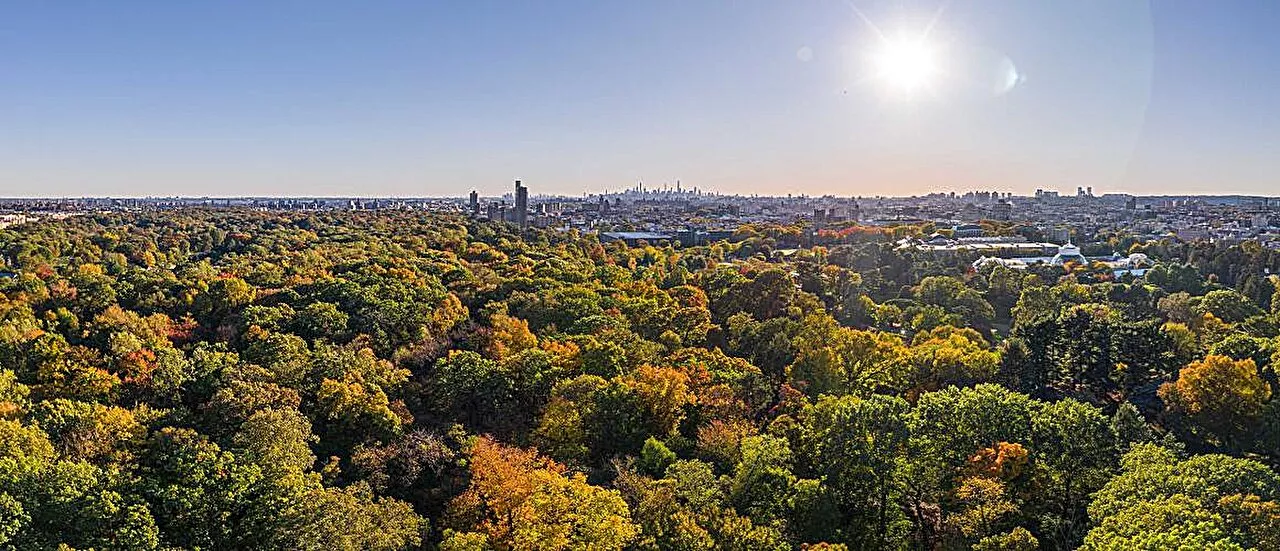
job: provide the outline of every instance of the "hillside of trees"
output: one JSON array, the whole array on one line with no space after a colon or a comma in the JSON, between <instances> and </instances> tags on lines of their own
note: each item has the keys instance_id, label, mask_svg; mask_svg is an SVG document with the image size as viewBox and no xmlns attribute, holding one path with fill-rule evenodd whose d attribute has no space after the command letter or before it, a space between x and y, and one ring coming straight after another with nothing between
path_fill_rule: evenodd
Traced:
<instances>
[{"instance_id":1,"label":"hillside of trees","mask_svg":"<svg viewBox=\"0 0 1280 551\"><path fill-rule=\"evenodd\" d=\"M1142 279L1122 279L1089 267L966 270L973 258L940 260L897 250L883 238L777 255L777 236L798 234L797 228L748 228L739 242L700 247L603 245L592 235L531 230L424 213L274 213L228 210L188 210L163 213L103 214L29 223L0 232L0 549L37 550L745 550L1049 550L1280 549L1280 280L1280 253L1245 244L1138 243L1113 235L1108 247L1149 255L1158 265Z\"/></svg>"}]
</instances>

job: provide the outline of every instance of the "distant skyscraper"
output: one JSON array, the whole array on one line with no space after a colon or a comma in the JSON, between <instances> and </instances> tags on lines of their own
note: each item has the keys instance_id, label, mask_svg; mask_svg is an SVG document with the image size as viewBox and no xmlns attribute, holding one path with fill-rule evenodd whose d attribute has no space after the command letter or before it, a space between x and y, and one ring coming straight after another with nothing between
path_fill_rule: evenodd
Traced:
<instances>
[{"instance_id":1,"label":"distant skyscraper","mask_svg":"<svg viewBox=\"0 0 1280 551\"><path fill-rule=\"evenodd\" d=\"M476 190L471 190L469 197L469 205L470 211L473 216L478 216L480 212L480 208L478 198L478 194Z\"/></svg>"},{"instance_id":2,"label":"distant skyscraper","mask_svg":"<svg viewBox=\"0 0 1280 551\"><path fill-rule=\"evenodd\" d=\"M527 228L528 200L528 192L527 187L523 186L520 180L515 180L515 205L514 222L522 229Z\"/></svg>"}]
</instances>

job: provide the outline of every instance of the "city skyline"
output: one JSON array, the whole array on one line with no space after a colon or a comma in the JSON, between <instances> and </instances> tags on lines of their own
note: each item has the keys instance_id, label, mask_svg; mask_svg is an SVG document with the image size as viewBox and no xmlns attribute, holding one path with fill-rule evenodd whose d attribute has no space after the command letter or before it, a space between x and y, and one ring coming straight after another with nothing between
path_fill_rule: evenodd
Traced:
<instances>
[{"instance_id":1,"label":"city skyline","mask_svg":"<svg viewBox=\"0 0 1280 551\"><path fill-rule=\"evenodd\" d=\"M526 6L484 2L459 5L383 2L359 6L335 2L198 7L146 2L11 5L0 23L0 127L0 197L161 196L456 197L476 188L484 196L502 195L518 177L539 193L570 196L624 189L638 181L694 185L710 192L773 195L903 196L974 189L1030 194L1036 188L1071 191L1079 186L1146 195L1268 195L1275 187L1270 160L1280 142L1280 100L1267 94L1280 81L1274 37L1267 36L1280 14L1267 2L1074 3L1056 5L1002 2L816 2L793 6L757 1L699 6L665 1L631 6L564 1ZM923 38L924 47L882 54L901 37Z\"/></svg>"}]
</instances>

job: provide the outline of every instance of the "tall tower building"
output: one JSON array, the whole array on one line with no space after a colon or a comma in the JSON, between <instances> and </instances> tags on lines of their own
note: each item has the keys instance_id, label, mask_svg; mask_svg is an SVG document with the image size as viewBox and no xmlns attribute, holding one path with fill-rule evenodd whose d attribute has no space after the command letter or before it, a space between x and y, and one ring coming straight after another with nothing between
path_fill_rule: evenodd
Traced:
<instances>
[{"instance_id":1,"label":"tall tower building","mask_svg":"<svg viewBox=\"0 0 1280 551\"><path fill-rule=\"evenodd\" d=\"M470 211L473 216L479 216L480 210L478 199L478 192L475 190L471 190L469 197L469 207Z\"/></svg>"},{"instance_id":2,"label":"tall tower building","mask_svg":"<svg viewBox=\"0 0 1280 551\"><path fill-rule=\"evenodd\" d=\"M514 222L522 229L527 228L528 200L528 192L527 187L523 186L520 180L515 180L515 205Z\"/></svg>"}]
</instances>

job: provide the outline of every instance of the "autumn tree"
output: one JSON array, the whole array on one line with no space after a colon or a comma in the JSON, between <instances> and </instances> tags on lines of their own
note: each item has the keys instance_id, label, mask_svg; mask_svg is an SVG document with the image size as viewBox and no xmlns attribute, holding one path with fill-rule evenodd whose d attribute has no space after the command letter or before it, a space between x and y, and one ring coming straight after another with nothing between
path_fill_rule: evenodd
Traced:
<instances>
[{"instance_id":1,"label":"autumn tree","mask_svg":"<svg viewBox=\"0 0 1280 551\"><path fill-rule=\"evenodd\" d=\"M631 521L629 509L617 492L590 485L581 474L570 473L561 465L540 457L534 452L504 446L486 438L476 439L470 454L471 485L451 503L449 523L461 533L482 533L489 544L502 549L622 549L637 536L637 528ZM457 539L470 536L454 534L449 545L458 545Z\"/></svg>"},{"instance_id":2,"label":"autumn tree","mask_svg":"<svg viewBox=\"0 0 1280 551\"><path fill-rule=\"evenodd\" d=\"M1172 411L1184 413L1200 426L1208 430L1210 437L1220 439L1224 445L1234 446L1260 416L1264 404L1270 397L1270 388L1260 376L1252 359L1234 360L1225 356L1210 355L1203 360L1191 363L1180 371L1177 380L1161 386L1160 395Z\"/></svg>"}]
</instances>

